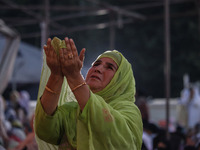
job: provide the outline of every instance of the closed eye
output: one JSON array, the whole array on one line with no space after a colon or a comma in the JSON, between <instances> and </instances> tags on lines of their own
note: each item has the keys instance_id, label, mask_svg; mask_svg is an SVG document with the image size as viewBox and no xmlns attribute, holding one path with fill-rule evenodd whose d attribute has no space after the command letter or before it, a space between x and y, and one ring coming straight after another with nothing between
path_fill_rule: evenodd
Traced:
<instances>
[{"instance_id":1,"label":"closed eye","mask_svg":"<svg viewBox=\"0 0 200 150\"><path fill-rule=\"evenodd\" d=\"M112 70L115 70L116 72L117 68L111 63L107 63L108 68Z\"/></svg>"},{"instance_id":2,"label":"closed eye","mask_svg":"<svg viewBox=\"0 0 200 150\"><path fill-rule=\"evenodd\" d=\"M97 66L101 64L99 63L94 63L93 66Z\"/></svg>"},{"instance_id":3,"label":"closed eye","mask_svg":"<svg viewBox=\"0 0 200 150\"><path fill-rule=\"evenodd\" d=\"M92 66L96 66L100 65L102 61L100 60L98 60L95 62L94 63Z\"/></svg>"},{"instance_id":4,"label":"closed eye","mask_svg":"<svg viewBox=\"0 0 200 150\"><path fill-rule=\"evenodd\" d=\"M107 68L113 70L114 70L112 66L108 66Z\"/></svg>"}]
</instances>

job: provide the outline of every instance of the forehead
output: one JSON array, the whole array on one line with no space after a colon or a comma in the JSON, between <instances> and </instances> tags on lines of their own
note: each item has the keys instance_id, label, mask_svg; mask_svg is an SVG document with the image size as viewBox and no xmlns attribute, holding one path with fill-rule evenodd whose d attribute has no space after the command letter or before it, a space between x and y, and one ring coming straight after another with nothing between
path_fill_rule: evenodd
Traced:
<instances>
[{"instance_id":1,"label":"forehead","mask_svg":"<svg viewBox=\"0 0 200 150\"><path fill-rule=\"evenodd\" d=\"M94 62L98 62L112 65L117 68L118 68L118 66L116 62L112 59L108 57L103 57L99 59Z\"/></svg>"}]
</instances>

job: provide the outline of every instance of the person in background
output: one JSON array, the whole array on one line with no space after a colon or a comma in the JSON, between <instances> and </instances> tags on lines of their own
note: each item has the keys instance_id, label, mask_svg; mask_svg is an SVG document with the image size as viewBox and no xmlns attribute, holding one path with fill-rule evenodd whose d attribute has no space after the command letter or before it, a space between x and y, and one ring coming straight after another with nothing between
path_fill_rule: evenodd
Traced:
<instances>
[{"instance_id":1,"label":"person in background","mask_svg":"<svg viewBox=\"0 0 200 150\"><path fill-rule=\"evenodd\" d=\"M188 89L183 89L181 93L181 96L179 101L179 105L184 108L179 111L178 124L179 122L181 126L183 122L184 121L186 125L183 126L188 130L194 128L196 124L200 122L200 117L199 119L200 113L200 97L198 87L194 86L191 85ZM181 120L182 117L182 122ZM186 116L183 116L184 115ZM186 119L183 119L184 118Z\"/></svg>"},{"instance_id":2,"label":"person in background","mask_svg":"<svg viewBox=\"0 0 200 150\"><path fill-rule=\"evenodd\" d=\"M136 99L137 101L136 100L136 105L137 105L141 113L143 122L149 122L149 110L148 105L146 99L146 97L142 96L141 96Z\"/></svg>"},{"instance_id":3,"label":"person in background","mask_svg":"<svg viewBox=\"0 0 200 150\"><path fill-rule=\"evenodd\" d=\"M79 56L73 40L66 38L65 39L66 48L61 48L59 51L59 55L56 54L49 38L47 44L44 48L46 56L46 62L50 70L50 75L41 95L39 93L35 114L35 131L37 136L44 141L52 144L59 145L59 149L76 150L140 150L142 143L142 136L143 128L141 114L135 103L135 82L131 65L127 60L120 52L115 50L111 51L107 51L100 55L94 62L88 72L85 80L81 74L81 69L83 64L85 49L82 49ZM70 92L74 95L75 101L63 103L65 105L58 106L60 101L65 100ZM65 82L69 85L69 91L67 91L67 87L63 86Z\"/></svg>"},{"instance_id":4,"label":"person in background","mask_svg":"<svg viewBox=\"0 0 200 150\"><path fill-rule=\"evenodd\" d=\"M18 113L20 113L19 115L19 119L20 119L22 123L26 123L28 119L29 115L30 111L29 113L30 107L29 108L30 99L30 95L26 90L22 90L21 92L20 90L20 97L19 104L21 108L21 111Z\"/></svg>"},{"instance_id":5,"label":"person in background","mask_svg":"<svg viewBox=\"0 0 200 150\"><path fill-rule=\"evenodd\" d=\"M28 133L26 137L23 141L19 142L19 144L15 147L11 149L8 150L38 150L38 146L35 139L35 135L33 126L34 114L33 114L30 121L30 125L32 129L32 131Z\"/></svg>"},{"instance_id":6,"label":"person in background","mask_svg":"<svg viewBox=\"0 0 200 150\"><path fill-rule=\"evenodd\" d=\"M5 101L2 95L0 95L0 148L1 150L1 146L3 150L3 146L5 148L7 148L9 143L9 138L7 132L6 126L5 113L4 115L5 107Z\"/></svg>"}]
</instances>

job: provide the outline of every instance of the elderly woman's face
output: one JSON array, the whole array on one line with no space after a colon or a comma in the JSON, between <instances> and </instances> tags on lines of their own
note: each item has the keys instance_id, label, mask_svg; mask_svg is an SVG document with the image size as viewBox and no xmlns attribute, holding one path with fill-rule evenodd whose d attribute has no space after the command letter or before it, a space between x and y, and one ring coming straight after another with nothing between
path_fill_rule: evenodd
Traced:
<instances>
[{"instance_id":1,"label":"elderly woman's face","mask_svg":"<svg viewBox=\"0 0 200 150\"><path fill-rule=\"evenodd\" d=\"M118 68L117 64L110 58L106 57L104 57L94 62L94 63L92 67L89 70L86 77L86 82L89 86L92 91L93 92L95 93L100 91L104 89L106 87L113 77Z\"/></svg>"}]
</instances>

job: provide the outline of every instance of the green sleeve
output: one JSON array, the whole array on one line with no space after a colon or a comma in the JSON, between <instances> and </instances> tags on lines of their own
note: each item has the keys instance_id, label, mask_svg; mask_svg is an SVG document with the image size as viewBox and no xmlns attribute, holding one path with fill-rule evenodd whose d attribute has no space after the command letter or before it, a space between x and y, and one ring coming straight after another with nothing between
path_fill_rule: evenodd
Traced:
<instances>
[{"instance_id":1,"label":"green sleeve","mask_svg":"<svg viewBox=\"0 0 200 150\"><path fill-rule=\"evenodd\" d=\"M52 116L48 115L45 113L41 104L40 100L38 100L35 113L35 131L38 137L48 143L54 144L56 145L60 144L62 138L64 134L67 135L68 142L72 145L74 145L76 142L76 129L77 103L75 102L69 102L57 108L57 109L53 115Z\"/></svg>"},{"instance_id":2,"label":"green sleeve","mask_svg":"<svg viewBox=\"0 0 200 150\"><path fill-rule=\"evenodd\" d=\"M104 149L110 150L133 149L141 149L142 137L142 124L141 115L139 110L133 102L120 100L119 103L107 104L100 96L93 94L91 91L91 96L87 104L82 113L80 113L79 118L88 128L89 136L90 137L89 141L89 145L93 145L95 149L101 150L103 145Z\"/></svg>"}]
</instances>

